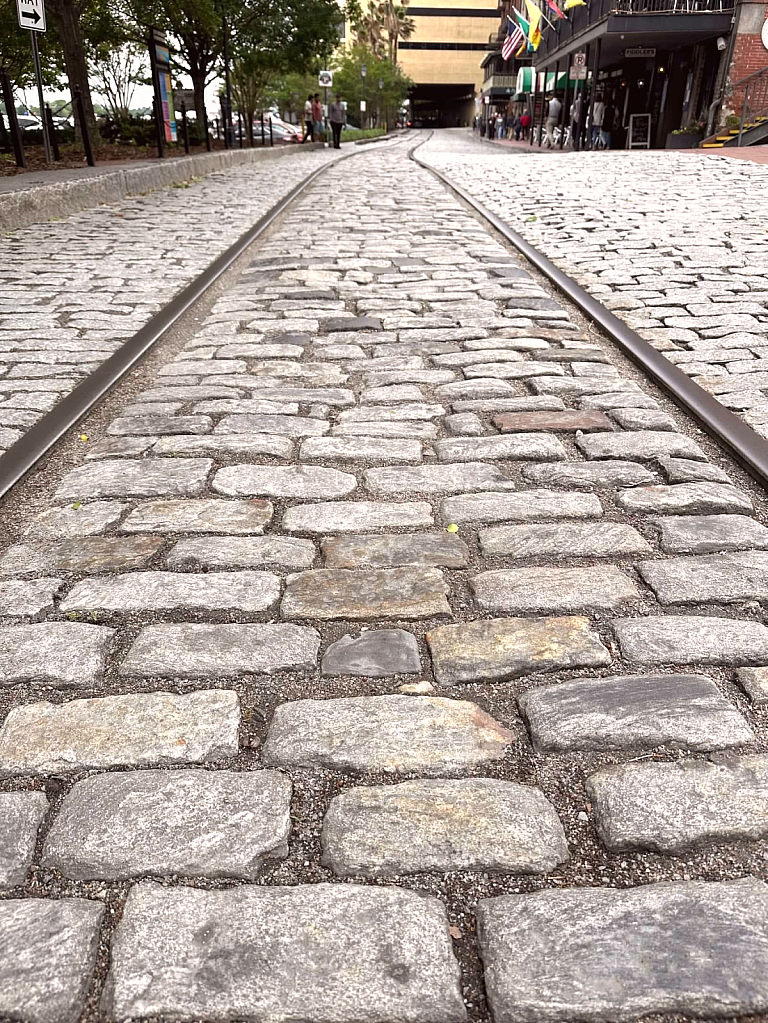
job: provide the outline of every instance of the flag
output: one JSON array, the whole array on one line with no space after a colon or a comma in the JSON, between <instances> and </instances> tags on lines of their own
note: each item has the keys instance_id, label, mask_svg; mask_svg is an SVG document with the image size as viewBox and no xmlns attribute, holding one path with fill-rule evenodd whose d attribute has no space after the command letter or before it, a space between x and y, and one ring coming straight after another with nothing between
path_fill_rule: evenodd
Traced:
<instances>
[{"instance_id":1,"label":"flag","mask_svg":"<svg viewBox=\"0 0 768 1023\"><path fill-rule=\"evenodd\" d=\"M529 19L529 25L528 40L534 51L537 50L541 42L542 36L540 28L540 24L542 13L538 6L531 0L525 0L525 3Z\"/></svg>"},{"instance_id":2,"label":"flag","mask_svg":"<svg viewBox=\"0 0 768 1023\"><path fill-rule=\"evenodd\" d=\"M503 43L501 52L503 60L509 60L513 54L525 40L525 36L521 27L517 24L508 16L508 21L507 34Z\"/></svg>"},{"instance_id":3,"label":"flag","mask_svg":"<svg viewBox=\"0 0 768 1023\"><path fill-rule=\"evenodd\" d=\"M529 33L529 23L527 19L515 8L513 8L513 13L518 23L522 29L525 36L527 37Z\"/></svg>"},{"instance_id":4,"label":"flag","mask_svg":"<svg viewBox=\"0 0 768 1023\"><path fill-rule=\"evenodd\" d=\"M551 12L559 19L564 19L565 15L563 11L555 0L546 0L547 5Z\"/></svg>"},{"instance_id":5,"label":"flag","mask_svg":"<svg viewBox=\"0 0 768 1023\"><path fill-rule=\"evenodd\" d=\"M562 8L566 11L579 6L586 6L586 0L565 0Z\"/></svg>"}]
</instances>

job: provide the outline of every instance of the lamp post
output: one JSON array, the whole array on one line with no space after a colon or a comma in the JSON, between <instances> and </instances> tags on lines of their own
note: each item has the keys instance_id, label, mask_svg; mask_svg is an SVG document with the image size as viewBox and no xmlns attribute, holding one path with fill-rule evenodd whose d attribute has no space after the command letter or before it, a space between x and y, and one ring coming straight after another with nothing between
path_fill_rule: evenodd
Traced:
<instances>
[{"instance_id":1,"label":"lamp post","mask_svg":"<svg viewBox=\"0 0 768 1023\"><path fill-rule=\"evenodd\" d=\"M379 77L378 86L379 91L378 96L377 126L377 127L381 127L381 101L383 86L383 80Z\"/></svg>"},{"instance_id":2,"label":"lamp post","mask_svg":"<svg viewBox=\"0 0 768 1023\"><path fill-rule=\"evenodd\" d=\"M364 122L363 114L366 113L366 86L367 66L364 62L361 67L362 87L363 98L362 98L360 110L361 118L361 129L365 127Z\"/></svg>"}]
</instances>

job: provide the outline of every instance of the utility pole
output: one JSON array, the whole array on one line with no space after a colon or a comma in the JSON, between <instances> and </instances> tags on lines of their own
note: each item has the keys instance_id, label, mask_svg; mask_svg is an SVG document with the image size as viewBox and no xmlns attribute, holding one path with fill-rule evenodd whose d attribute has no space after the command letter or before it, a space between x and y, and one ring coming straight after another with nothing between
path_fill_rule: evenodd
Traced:
<instances>
[{"instance_id":1,"label":"utility pole","mask_svg":"<svg viewBox=\"0 0 768 1023\"><path fill-rule=\"evenodd\" d=\"M362 130L365 126L363 115L367 112L366 95L366 88L367 66L364 62L361 67L362 87L363 98L360 105L361 123L361 128Z\"/></svg>"}]
</instances>

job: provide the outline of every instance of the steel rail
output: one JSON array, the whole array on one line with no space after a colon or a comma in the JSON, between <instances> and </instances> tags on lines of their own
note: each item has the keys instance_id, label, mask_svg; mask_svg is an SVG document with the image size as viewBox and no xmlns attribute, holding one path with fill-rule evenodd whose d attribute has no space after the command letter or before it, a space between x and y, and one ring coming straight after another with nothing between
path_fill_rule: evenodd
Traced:
<instances>
[{"instance_id":1,"label":"steel rail","mask_svg":"<svg viewBox=\"0 0 768 1023\"><path fill-rule=\"evenodd\" d=\"M321 175L341 162L366 150L356 148L310 173L264 214L256 222L108 358L47 413L0 457L0 499L25 476L55 444L117 384L265 231L290 204Z\"/></svg>"},{"instance_id":2,"label":"steel rail","mask_svg":"<svg viewBox=\"0 0 768 1023\"><path fill-rule=\"evenodd\" d=\"M589 294L585 290L496 215L447 175L417 157L414 152L427 142L429 137L409 152L409 156L415 163L435 176L473 209L595 323L639 366L685 411L689 414L764 486L768 486L768 442L666 358L636 332Z\"/></svg>"}]
</instances>

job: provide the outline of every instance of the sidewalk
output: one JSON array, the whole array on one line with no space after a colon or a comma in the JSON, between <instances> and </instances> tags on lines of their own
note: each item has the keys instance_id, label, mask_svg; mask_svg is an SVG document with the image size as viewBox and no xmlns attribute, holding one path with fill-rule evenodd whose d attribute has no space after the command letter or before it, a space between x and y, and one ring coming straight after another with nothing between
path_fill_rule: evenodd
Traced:
<instances>
[{"instance_id":1,"label":"sidewalk","mask_svg":"<svg viewBox=\"0 0 768 1023\"><path fill-rule=\"evenodd\" d=\"M703 156L720 156L751 161L758 163L768 163L768 145L732 148L728 147L717 150L700 148L689 150L673 150L669 152ZM538 142L533 145L528 141L518 141L506 139L495 139L491 140L474 135L477 141L519 151L524 151L549 154L562 153L574 153L569 147L550 149L543 145L539 146ZM597 155L607 152L617 153L630 151L626 150L612 149L614 150L596 150ZM590 152L589 149L582 152ZM652 152L660 152L658 149Z\"/></svg>"}]
</instances>

